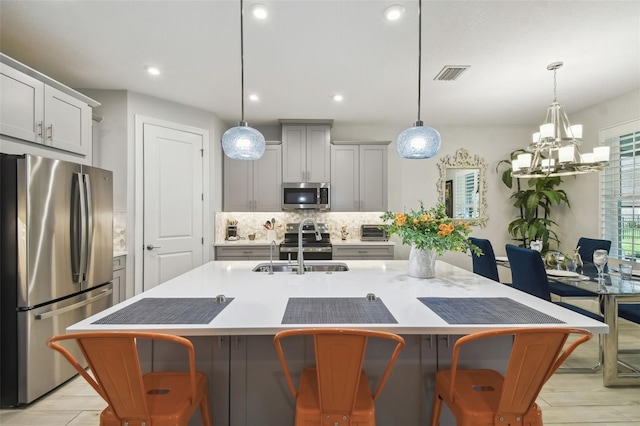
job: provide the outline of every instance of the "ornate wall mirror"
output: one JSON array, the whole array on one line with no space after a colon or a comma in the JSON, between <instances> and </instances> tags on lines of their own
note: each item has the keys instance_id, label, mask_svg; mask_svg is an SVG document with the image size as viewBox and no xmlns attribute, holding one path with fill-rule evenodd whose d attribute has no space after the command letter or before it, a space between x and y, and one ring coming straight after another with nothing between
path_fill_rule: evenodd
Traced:
<instances>
[{"instance_id":1,"label":"ornate wall mirror","mask_svg":"<svg viewBox=\"0 0 640 426\"><path fill-rule=\"evenodd\" d=\"M456 151L455 155L442 157L438 165L440 172L440 178L437 184L437 189L439 193L439 203L445 204L448 216L458 219L474 221L482 227L486 226L488 218L487 214L486 191L486 170L487 166L484 160L477 155L471 156L466 149L461 148Z\"/></svg>"}]
</instances>

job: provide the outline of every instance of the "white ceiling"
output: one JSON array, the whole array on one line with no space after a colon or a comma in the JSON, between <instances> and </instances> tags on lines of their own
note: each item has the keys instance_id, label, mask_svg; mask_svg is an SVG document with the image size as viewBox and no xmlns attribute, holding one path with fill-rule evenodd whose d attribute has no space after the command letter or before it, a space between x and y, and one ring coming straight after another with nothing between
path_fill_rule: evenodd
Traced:
<instances>
[{"instance_id":1,"label":"white ceiling","mask_svg":"<svg viewBox=\"0 0 640 426\"><path fill-rule=\"evenodd\" d=\"M545 68L552 62L563 61L565 65L558 72L558 99L570 113L640 87L640 1L423 1L422 90L422 118L425 124L539 124L553 95L553 73ZM0 5L0 51L76 89L124 89L171 100L213 112L232 126L240 119L240 54L239 1L21 1L1 0ZM255 2L267 5L270 16L262 22L245 13L245 94L258 93L260 102L245 102L245 118L251 126L274 125L279 118L334 119L337 124L385 124L407 127L417 118L417 78L418 34L417 1L245 0L245 11ZM455 82L432 81L444 65L468 65L472 66ZM392 4L403 4L406 10L400 22L385 21L383 9ZM158 66L163 74L151 78L145 71L146 65ZM340 105L331 100L334 93L342 93L345 99Z\"/></svg>"}]
</instances>

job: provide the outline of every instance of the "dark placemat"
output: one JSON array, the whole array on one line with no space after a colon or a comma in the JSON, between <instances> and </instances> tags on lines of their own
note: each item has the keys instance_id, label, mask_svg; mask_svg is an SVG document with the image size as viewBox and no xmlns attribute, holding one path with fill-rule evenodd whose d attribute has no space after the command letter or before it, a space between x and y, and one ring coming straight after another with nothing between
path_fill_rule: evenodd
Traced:
<instances>
[{"instance_id":1,"label":"dark placemat","mask_svg":"<svg viewBox=\"0 0 640 426\"><path fill-rule=\"evenodd\" d=\"M92 323L93 324L209 324L234 298L227 298L225 302L216 303L215 298L144 298Z\"/></svg>"},{"instance_id":2,"label":"dark placemat","mask_svg":"<svg viewBox=\"0 0 640 426\"><path fill-rule=\"evenodd\" d=\"M365 297L357 298L289 298L281 324L361 324L398 323L379 297L370 301Z\"/></svg>"},{"instance_id":3,"label":"dark placemat","mask_svg":"<svg viewBox=\"0 0 640 426\"><path fill-rule=\"evenodd\" d=\"M443 298L423 297L417 299L428 307L449 324L555 324L564 322L506 297L488 298Z\"/></svg>"}]
</instances>

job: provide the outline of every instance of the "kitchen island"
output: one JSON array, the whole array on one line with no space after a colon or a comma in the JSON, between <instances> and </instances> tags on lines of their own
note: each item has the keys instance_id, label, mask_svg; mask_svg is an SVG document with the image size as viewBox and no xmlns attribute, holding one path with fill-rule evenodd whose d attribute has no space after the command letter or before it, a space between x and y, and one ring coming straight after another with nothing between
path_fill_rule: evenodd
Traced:
<instances>
[{"instance_id":1,"label":"kitchen island","mask_svg":"<svg viewBox=\"0 0 640 426\"><path fill-rule=\"evenodd\" d=\"M293 423L294 402L287 389L272 341L273 335L283 329L320 326L358 327L397 333L405 337L406 344L384 390L376 402L378 425L425 425L430 413L434 371L448 366L453 343L457 337L477 331L516 326L568 326L588 329L595 333L608 333L607 325L441 261L436 264L437 278L426 280L406 276L407 261L348 261L349 272L308 272L304 274L252 272L257 261L211 262L162 284L68 328L67 332L110 330L144 330L170 333L189 337L195 343L198 368L209 375L214 423L218 425L281 425ZM382 323L282 324L290 298L349 298L365 300L371 292L386 307L394 320ZM133 304L149 298L169 299L176 298L209 299L212 305L220 294L228 300L220 313L206 324L95 324ZM523 305L557 321L553 323L482 323L473 319L476 304L501 298ZM503 370L510 342L504 340L474 347L472 353L463 354L463 362ZM471 315L469 322L456 324L446 322L418 298L450 298L470 301L464 312ZM176 366L174 353L157 344L145 350L145 367L159 370ZM288 357L294 360L292 368L296 371L313 362L313 346L311 340L302 338L286 349ZM384 344L372 344L364 366L375 386L389 349ZM442 425L456 424L450 417L443 416Z\"/></svg>"}]
</instances>

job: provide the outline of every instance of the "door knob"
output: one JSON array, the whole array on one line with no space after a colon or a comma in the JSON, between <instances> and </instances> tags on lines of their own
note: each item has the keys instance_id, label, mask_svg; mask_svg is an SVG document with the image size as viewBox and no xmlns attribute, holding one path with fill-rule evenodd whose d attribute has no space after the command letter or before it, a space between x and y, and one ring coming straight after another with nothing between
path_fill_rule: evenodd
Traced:
<instances>
[{"instance_id":1,"label":"door knob","mask_svg":"<svg viewBox=\"0 0 640 426\"><path fill-rule=\"evenodd\" d=\"M162 248L159 246L155 246L152 244L150 244L146 246L147 250L153 250L157 248Z\"/></svg>"}]
</instances>

